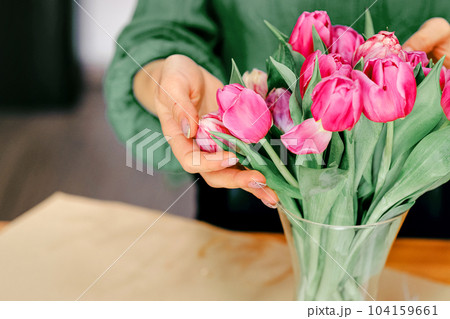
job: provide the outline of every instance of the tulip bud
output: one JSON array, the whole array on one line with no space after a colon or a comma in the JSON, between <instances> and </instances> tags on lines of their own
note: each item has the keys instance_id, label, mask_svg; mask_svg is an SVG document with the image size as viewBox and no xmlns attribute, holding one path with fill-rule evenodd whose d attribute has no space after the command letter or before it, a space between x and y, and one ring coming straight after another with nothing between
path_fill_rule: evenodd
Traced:
<instances>
[{"instance_id":1,"label":"tulip bud","mask_svg":"<svg viewBox=\"0 0 450 319\"><path fill-rule=\"evenodd\" d=\"M290 114L289 101L291 94L289 91L283 88L279 88L271 91L266 99L267 105L271 112L273 117L274 125L278 127L282 132L286 132L290 130L294 125L293 121Z\"/></svg>"},{"instance_id":2,"label":"tulip bud","mask_svg":"<svg viewBox=\"0 0 450 319\"><path fill-rule=\"evenodd\" d=\"M448 83L447 83L443 90L442 96L441 99L441 105L446 116L449 121L450 119L450 82Z\"/></svg>"},{"instance_id":3,"label":"tulip bud","mask_svg":"<svg viewBox=\"0 0 450 319\"><path fill-rule=\"evenodd\" d=\"M346 62L346 63L351 64L354 52L363 42L364 44L364 39L358 32L351 28L346 26L337 25L332 27L332 42L330 50L330 53L336 53L342 56Z\"/></svg>"},{"instance_id":4,"label":"tulip bud","mask_svg":"<svg viewBox=\"0 0 450 319\"><path fill-rule=\"evenodd\" d=\"M266 73L255 68L249 73L247 70L243 75L243 80L247 88L252 90L259 94L265 99L268 91L267 78L268 77Z\"/></svg>"},{"instance_id":5,"label":"tulip bud","mask_svg":"<svg viewBox=\"0 0 450 319\"><path fill-rule=\"evenodd\" d=\"M359 82L342 75L337 74L326 78L319 82L314 89L311 97L313 102L311 108L312 115L316 121L321 120L323 128L328 131L338 131L351 130L359 119L362 111L362 107L361 90Z\"/></svg>"},{"instance_id":6,"label":"tulip bud","mask_svg":"<svg viewBox=\"0 0 450 319\"><path fill-rule=\"evenodd\" d=\"M245 88L238 84L230 84L217 91L217 101L219 105L219 111L224 125L231 133L235 137L247 143L257 143L267 134L272 125L272 116L264 100L260 95L249 89Z\"/></svg>"},{"instance_id":7,"label":"tulip bud","mask_svg":"<svg viewBox=\"0 0 450 319\"><path fill-rule=\"evenodd\" d=\"M289 41L294 51L301 53L305 57L314 52L314 47L312 33L312 26L314 25L319 35L326 47L329 47L331 43L331 22L328 14L324 11L316 11L312 12L303 12L298 19L290 37Z\"/></svg>"},{"instance_id":8,"label":"tulip bud","mask_svg":"<svg viewBox=\"0 0 450 319\"><path fill-rule=\"evenodd\" d=\"M209 152L217 152L221 150L221 149L217 144L211 137L211 132L218 132L227 134L231 133L225 127L221 120L219 112L213 112L203 116L199 121L198 126L196 137L196 142L202 151ZM228 144L226 141L219 138L219 139L226 144Z\"/></svg>"},{"instance_id":9,"label":"tulip bud","mask_svg":"<svg viewBox=\"0 0 450 319\"><path fill-rule=\"evenodd\" d=\"M332 133L324 130L320 121L315 121L314 119L310 118L297 125L285 134L281 136L281 140L288 150L295 154L318 154L323 152L327 147L332 137Z\"/></svg>"},{"instance_id":10,"label":"tulip bud","mask_svg":"<svg viewBox=\"0 0 450 319\"><path fill-rule=\"evenodd\" d=\"M356 70L352 71L352 78L359 80L361 84L364 105L363 112L367 118L375 122L388 122L407 116L411 111L414 105L416 97L416 84L412 67L408 63L401 60L396 55L392 55L382 59L374 59L367 62L364 69L364 73Z\"/></svg>"},{"instance_id":11,"label":"tulip bud","mask_svg":"<svg viewBox=\"0 0 450 319\"><path fill-rule=\"evenodd\" d=\"M317 51L307 57L303 64L300 72L299 85L301 96L303 97L311 79L315 66L316 56L318 57L319 67L319 71L322 79L333 74L338 73L346 76L350 75L352 68L350 65L346 64L342 57L337 54L331 54L325 55L320 52L321 51Z\"/></svg>"},{"instance_id":12,"label":"tulip bud","mask_svg":"<svg viewBox=\"0 0 450 319\"><path fill-rule=\"evenodd\" d=\"M426 53L422 51L405 51L406 57L406 61L410 63L410 65L414 68L418 64L421 62L422 63L422 67L426 67L428 65L429 61L429 60Z\"/></svg>"},{"instance_id":13,"label":"tulip bud","mask_svg":"<svg viewBox=\"0 0 450 319\"><path fill-rule=\"evenodd\" d=\"M380 59L388 56L392 54L398 56L401 60L406 61L406 54L403 50L397 38L394 34L394 32L381 31L375 35L370 38L356 49L353 59L353 66L359 61L361 57L364 57L364 61L368 61L369 59L378 58Z\"/></svg>"}]
</instances>

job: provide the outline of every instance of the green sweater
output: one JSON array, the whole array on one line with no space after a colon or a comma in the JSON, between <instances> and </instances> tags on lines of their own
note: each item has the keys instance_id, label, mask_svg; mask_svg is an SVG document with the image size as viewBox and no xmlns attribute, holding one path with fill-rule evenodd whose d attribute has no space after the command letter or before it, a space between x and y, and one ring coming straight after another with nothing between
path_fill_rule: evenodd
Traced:
<instances>
[{"instance_id":1,"label":"green sweater","mask_svg":"<svg viewBox=\"0 0 450 319\"><path fill-rule=\"evenodd\" d=\"M118 42L129 54L118 48L106 75L105 84L105 92L108 108L108 117L120 140L126 141L145 129L161 132L159 120L143 108L134 97L132 86L133 77L143 66L156 59L164 58L173 54L182 54L191 58L226 84L232 57L242 72L255 67L264 70L266 58L276 49L277 41L262 21L266 19L286 34L290 33L298 17L304 11L327 10L333 24L349 25L361 33L364 27L364 10L369 6L376 30L394 30L402 43L418 29L423 22L432 17L440 16L450 20L450 0L423 1L417 0L274 0L139 0L133 19L120 35ZM182 172L182 168L173 155L172 159L163 169L167 171ZM166 154L167 143L153 154L153 162L158 163Z\"/></svg>"}]
</instances>

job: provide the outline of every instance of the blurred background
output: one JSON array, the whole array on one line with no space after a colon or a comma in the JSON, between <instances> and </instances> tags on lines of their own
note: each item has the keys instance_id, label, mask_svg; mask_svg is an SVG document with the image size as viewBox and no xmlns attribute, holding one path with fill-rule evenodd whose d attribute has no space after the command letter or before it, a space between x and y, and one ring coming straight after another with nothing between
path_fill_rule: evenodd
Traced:
<instances>
[{"instance_id":1,"label":"blurred background","mask_svg":"<svg viewBox=\"0 0 450 319\"><path fill-rule=\"evenodd\" d=\"M115 44L107 33L116 38L132 16L137 0L77 0L96 22L72 0L22 0L18 1L1 1L0 6L0 92L0 220L12 220L57 191L100 199L115 200L161 210L166 210L190 184L188 180L183 183L172 184L169 177L156 173L152 176L126 166L126 153L124 145L118 142L105 117L105 104L102 93L102 79L115 50ZM438 189L424 196L412 209L401 232L402 236L448 237L448 219L448 184L445 189ZM194 218L196 209L196 191L194 186L170 209L171 213Z\"/></svg>"},{"instance_id":2,"label":"blurred background","mask_svg":"<svg viewBox=\"0 0 450 319\"><path fill-rule=\"evenodd\" d=\"M179 195L190 185L189 180L175 187L166 176L156 173L152 176L125 166L126 148L118 142L105 117L105 104L102 93L102 78L114 52L115 43L73 0L23 0L18 1L1 1L0 6L0 42L2 46L0 56L0 220L11 220L58 191L101 199L121 201L151 208L166 210ZM133 0L79 0L79 4L113 37L117 37L120 31L131 18L137 1ZM193 187L170 209L171 213L192 217L195 210L195 188Z\"/></svg>"}]
</instances>

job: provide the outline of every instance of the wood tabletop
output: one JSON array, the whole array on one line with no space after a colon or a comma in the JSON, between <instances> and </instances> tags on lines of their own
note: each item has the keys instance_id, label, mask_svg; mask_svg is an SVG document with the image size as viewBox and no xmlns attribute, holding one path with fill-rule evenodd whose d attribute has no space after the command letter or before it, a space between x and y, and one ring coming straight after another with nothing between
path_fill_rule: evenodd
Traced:
<instances>
[{"instance_id":1,"label":"wood tabletop","mask_svg":"<svg viewBox=\"0 0 450 319\"><path fill-rule=\"evenodd\" d=\"M450 284L450 240L423 239L405 238L399 238L395 242L386 264L389 267L415 275L440 282ZM9 222L0 221L0 230L6 226ZM281 237L278 234L273 237Z\"/></svg>"}]
</instances>

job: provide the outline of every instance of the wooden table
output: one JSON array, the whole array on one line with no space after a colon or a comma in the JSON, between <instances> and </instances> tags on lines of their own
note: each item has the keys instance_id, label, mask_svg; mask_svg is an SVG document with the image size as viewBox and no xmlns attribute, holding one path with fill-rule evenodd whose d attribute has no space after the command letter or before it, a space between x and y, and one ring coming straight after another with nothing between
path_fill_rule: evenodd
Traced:
<instances>
[{"instance_id":1,"label":"wooden table","mask_svg":"<svg viewBox=\"0 0 450 319\"><path fill-rule=\"evenodd\" d=\"M450 240L421 239L407 238L400 238L395 242L386 264L389 267L405 272L425 278L448 284L450 284ZM5 221L0 221L0 230L9 223ZM279 238L279 235L272 236Z\"/></svg>"}]
</instances>

